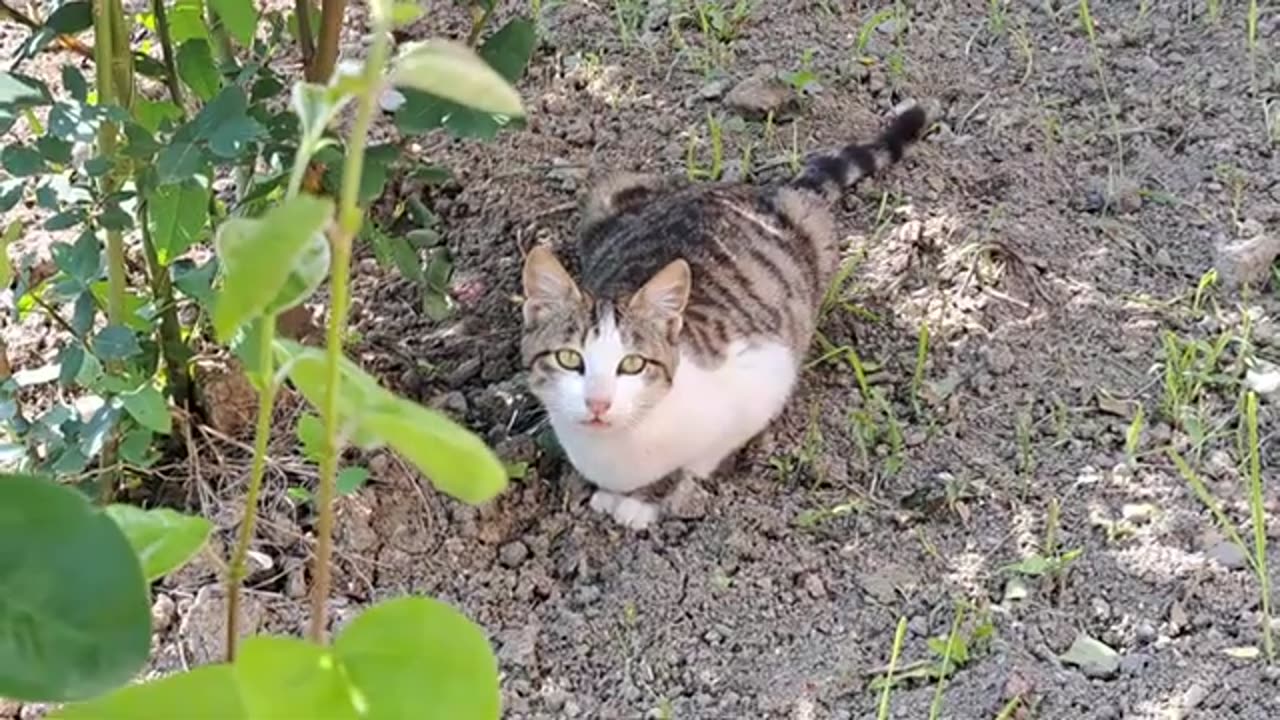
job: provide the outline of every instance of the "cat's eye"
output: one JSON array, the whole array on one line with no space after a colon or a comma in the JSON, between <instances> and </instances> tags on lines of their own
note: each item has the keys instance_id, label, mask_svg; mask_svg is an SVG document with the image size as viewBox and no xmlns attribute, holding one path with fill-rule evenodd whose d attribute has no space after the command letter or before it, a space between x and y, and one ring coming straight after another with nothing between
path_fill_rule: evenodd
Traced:
<instances>
[{"instance_id":1,"label":"cat's eye","mask_svg":"<svg viewBox=\"0 0 1280 720\"><path fill-rule=\"evenodd\" d=\"M625 356L619 363L617 370L619 374L630 375L638 374L646 368L647 362L643 357L633 354Z\"/></svg>"},{"instance_id":2,"label":"cat's eye","mask_svg":"<svg viewBox=\"0 0 1280 720\"><path fill-rule=\"evenodd\" d=\"M571 371L580 372L583 370L583 359L580 353L574 350L568 349L557 350L554 356L556 361L563 369Z\"/></svg>"}]
</instances>

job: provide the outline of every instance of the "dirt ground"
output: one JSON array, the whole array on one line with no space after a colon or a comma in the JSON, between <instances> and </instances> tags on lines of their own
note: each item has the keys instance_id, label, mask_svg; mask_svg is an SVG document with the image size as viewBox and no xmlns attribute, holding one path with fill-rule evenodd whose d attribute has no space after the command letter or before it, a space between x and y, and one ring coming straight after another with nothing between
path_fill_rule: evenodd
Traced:
<instances>
[{"instance_id":1,"label":"dirt ground","mask_svg":"<svg viewBox=\"0 0 1280 720\"><path fill-rule=\"evenodd\" d=\"M415 157L453 169L456 180L442 188L395 182L377 209L418 193L441 218L455 262L460 309L442 324L422 313L420 291L365 253L357 260L354 357L392 388L447 411L530 471L491 506L473 510L437 495L390 455L371 456L372 483L341 503L335 604L339 622L375 600L412 591L455 603L490 633L500 658L506 718L874 718L879 696L870 683L889 660L898 618L907 620L901 663L931 659L928 639L947 636L962 601L969 656L945 684L940 718L993 718L1016 697L1016 718L1267 718L1280 716L1280 672L1227 650L1259 643L1259 591L1244 556L1226 541L1163 451L1191 452L1190 431L1163 418L1162 332L1213 340L1251 311L1253 353L1280 362L1275 290L1240 295L1228 282L1248 269L1219 252L1228 243L1280 232L1280 124L1280 57L1280 6L1264 2L1253 61L1246 47L1244 3L1225 3L1216 22L1204 2L1094 3L1100 78L1073 2L1013 3L1000 15L982 1L909 3L904 18L868 20L889 3L758 1L731 42L708 46L696 26L672 20L685 3L642 2L638 32L622 37L612 3L543 2L543 41L520 88L530 110L529 127L486 144L430 135L414 145ZM853 346L881 403L869 402L848 362L816 346L797 395L775 427L719 474L705 518L667 521L648 533L626 531L587 509L588 490L556 453L542 414L522 386L517 357L520 248L539 240L570 248L576 201L594 174L612 169L685 173L692 134L697 164L710 164L707 115L724 118L725 176L743 176L746 146L758 181L785 178L793 155L874 134L888 108L907 97L940 103L941 124L902 164L854 192L838 215L854 269L820 330L835 347ZM268 502L248 623L259 631L298 632L311 516L279 494ZM214 563L201 561L168 580L158 605L157 671L216 658L222 632ZM1197 467L1235 520L1247 521L1235 442L1235 385L1201 398L1201 418L1221 432L1204 443ZM763 66L798 71L806 61L816 80L791 115L773 124L731 121L725 93ZM229 535L247 467L229 445L225 465L207 465L198 499ZM893 689L891 718L927 718L937 685L923 680ZM1117 651L1119 666L1080 668L1059 659L1082 633ZM1263 398L1261 459L1270 510L1276 502L1275 404ZM441 3L408 35L460 34L465 12ZM1054 554L1081 550L1058 577L1022 577L1007 565ZM1139 403L1146 419L1135 462L1126 463L1126 435ZM290 445L297 400L282 407L279 458L297 455ZM277 488L307 480L298 464L282 458L271 473ZM1222 280L1195 303L1196 283L1217 264ZM529 5L501 1L498 24ZM924 364L918 364L922 324L929 332ZM1280 540L1274 511L1266 535Z\"/></svg>"}]
</instances>

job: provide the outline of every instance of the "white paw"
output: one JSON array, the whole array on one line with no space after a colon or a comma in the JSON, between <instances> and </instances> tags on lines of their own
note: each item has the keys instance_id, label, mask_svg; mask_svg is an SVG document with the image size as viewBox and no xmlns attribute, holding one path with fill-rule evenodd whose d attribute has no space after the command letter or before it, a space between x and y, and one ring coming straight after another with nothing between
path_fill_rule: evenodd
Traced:
<instances>
[{"instance_id":1,"label":"white paw","mask_svg":"<svg viewBox=\"0 0 1280 720\"><path fill-rule=\"evenodd\" d=\"M614 493L602 490L596 490L589 501L589 505L592 510L605 514L613 514L623 497Z\"/></svg>"},{"instance_id":2,"label":"white paw","mask_svg":"<svg viewBox=\"0 0 1280 720\"><path fill-rule=\"evenodd\" d=\"M657 521L659 514L659 507L651 503L628 497L618 497L617 506L612 510L612 515L617 522L624 526L634 530L643 530L648 528Z\"/></svg>"}]
</instances>

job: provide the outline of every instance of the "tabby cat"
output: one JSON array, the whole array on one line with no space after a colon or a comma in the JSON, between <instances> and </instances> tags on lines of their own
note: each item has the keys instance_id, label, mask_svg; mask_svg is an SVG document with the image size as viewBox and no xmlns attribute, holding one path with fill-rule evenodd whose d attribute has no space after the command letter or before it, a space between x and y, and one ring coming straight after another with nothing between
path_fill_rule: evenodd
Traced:
<instances>
[{"instance_id":1,"label":"tabby cat","mask_svg":"<svg viewBox=\"0 0 1280 720\"><path fill-rule=\"evenodd\" d=\"M799 176L780 186L762 188L741 183L689 185L657 176L617 174L588 195L579 234L580 274L572 276L549 249L539 245L528 252L523 269L523 328L521 351L531 391L545 407L558 440L576 469L597 488L590 505L630 528L645 529L660 516L659 506L644 499L641 490L677 472L681 484L709 476L730 455L766 427L787 402L815 330L817 311L838 266L839 247L831 206L849 186L900 159L906 146L921 137L929 120L919 105L903 104L877 140L811 158Z\"/></svg>"}]
</instances>

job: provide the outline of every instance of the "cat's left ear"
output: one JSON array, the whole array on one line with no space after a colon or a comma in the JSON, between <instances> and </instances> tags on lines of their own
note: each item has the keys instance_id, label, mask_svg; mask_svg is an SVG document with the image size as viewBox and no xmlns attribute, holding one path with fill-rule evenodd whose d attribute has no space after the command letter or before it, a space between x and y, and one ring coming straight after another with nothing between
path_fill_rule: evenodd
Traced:
<instances>
[{"instance_id":1,"label":"cat's left ear","mask_svg":"<svg viewBox=\"0 0 1280 720\"><path fill-rule=\"evenodd\" d=\"M533 322L542 312L555 307L574 304L582 300L581 292L572 278L550 249L540 245L531 249L525 259L522 275L524 296L523 315L526 324Z\"/></svg>"},{"instance_id":2,"label":"cat's left ear","mask_svg":"<svg viewBox=\"0 0 1280 720\"><path fill-rule=\"evenodd\" d=\"M673 337L678 334L682 326L682 316L688 301L691 287L691 270L685 259L677 259L666 265L645 283L629 301L628 306L631 311L669 323L669 333Z\"/></svg>"}]
</instances>

